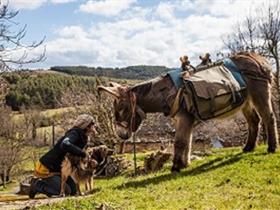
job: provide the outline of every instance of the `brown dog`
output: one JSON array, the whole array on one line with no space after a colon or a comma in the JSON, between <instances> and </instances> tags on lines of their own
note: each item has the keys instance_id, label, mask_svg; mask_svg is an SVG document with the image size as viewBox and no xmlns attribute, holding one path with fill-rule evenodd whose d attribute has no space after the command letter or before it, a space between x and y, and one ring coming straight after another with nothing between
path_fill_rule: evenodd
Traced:
<instances>
[{"instance_id":1,"label":"brown dog","mask_svg":"<svg viewBox=\"0 0 280 210\"><path fill-rule=\"evenodd\" d=\"M96 169L96 174L97 176L104 172L105 167L106 169L107 161L107 157L113 154L114 152L114 150L109 148L105 145L101 145L93 147L88 147L88 149L87 150L91 158L97 161L98 165L98 167Z\"/></svg>"},{"instance_id":2,"label":"brown dog","mask_svg":"<svg viewBox=\"0 0 280 210\"><path fill-rule=\"evenodd\" d=\"M77 195L81 195L80 184L81 182L85 183L86 192L88 189L92 190L91 180L98 165L97 161L95 159L91 158L91 154L89 153L87 157L83 158L67 154L63 162L62 161L61 178L61 185L60 196L65 196L65 184L68 177L71 176L75 183L77 188Z\"/></svg>"}]
</instances>

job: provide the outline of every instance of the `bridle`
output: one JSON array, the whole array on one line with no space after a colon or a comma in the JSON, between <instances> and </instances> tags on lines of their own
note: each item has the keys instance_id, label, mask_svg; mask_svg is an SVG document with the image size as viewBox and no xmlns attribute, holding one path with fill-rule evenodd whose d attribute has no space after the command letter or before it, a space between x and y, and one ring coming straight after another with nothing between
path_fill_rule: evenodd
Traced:
<instances>
[{"instance_id":1,"label":"bridle","mask_svg":"<svg viewBox=\"0 0 280 210\"><path fill-rule=\"evenodd\" d=\"M136 94L132 91L128 91L128 95L130 104L131 112L130 125L128 126L123 125L123 123L121 122L116 122L117 125L126 129L130 129L128 130L132 133L136 131L137 130L136 121L136 115L138 111L140 116L142 120L143 119L146 117L145 114L145 112L139 108L137 108L137 99Z\"/></svg>"},{"instance_id":2,"label":"bridle","mask_svg":"<svg viewBox=\"0 0 280 210\"><path fill-rule=\"evenodd\" d=\"M131 110L131 115L130 126L130 130L131 132L135 132L136 130L136 109L137 103L136 105L137 99L135 93L131 91L129 91L129 95Z\"/></svg>"}]
</instances>

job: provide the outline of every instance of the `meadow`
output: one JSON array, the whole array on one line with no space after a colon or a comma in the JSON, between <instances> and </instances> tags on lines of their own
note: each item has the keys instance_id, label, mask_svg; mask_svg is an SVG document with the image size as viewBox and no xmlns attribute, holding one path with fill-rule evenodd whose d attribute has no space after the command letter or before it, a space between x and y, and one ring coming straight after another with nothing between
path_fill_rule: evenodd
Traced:
<instances>
[{"instance_id":1,"label":"meadow","mask_svg":"<svg viewBox=\"0 0 280 210\"><path fill-rule=\"evenodd\" d=\"M122 176L110 179L99 179L94 182L95 192L90 196L85 198L81 197L77 199L70 198L62 202L42 206L35 208L43 210L52 209L65 209L69 210L76 209L93 209L104 203L116 209L218 209L279 209L280 201L280 177L279 173L280 167L280 153L272 154L267 154L265 146L261 146L251 153L242 153L240 148L232 148L213 150L210 155L204 157L200 160L193 161L190 167L181 171L181 173L170 173L171 162L162 170L156 173L134 177Z\"/></svg>"}]
</instances>

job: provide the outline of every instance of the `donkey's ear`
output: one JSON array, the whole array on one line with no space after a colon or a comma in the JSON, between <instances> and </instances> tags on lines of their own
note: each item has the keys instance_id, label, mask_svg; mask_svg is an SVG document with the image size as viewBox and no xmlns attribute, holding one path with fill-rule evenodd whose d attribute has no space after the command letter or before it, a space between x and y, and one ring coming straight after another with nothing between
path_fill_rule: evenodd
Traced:
<instances>
[{"instance_id":1,"label":"donkey's ear","mask_svg":"<svg viewBox=\"0 0 280 210\"><path fill-rule=\"evenodd\" d=\"M113 96L115 98L120 98L120 94L119 91L117 87L111 87L99 86L98 85L97 90L99 94L102 92L103 92L108 95L111 96Z\"/></svg>"}]
</instances>

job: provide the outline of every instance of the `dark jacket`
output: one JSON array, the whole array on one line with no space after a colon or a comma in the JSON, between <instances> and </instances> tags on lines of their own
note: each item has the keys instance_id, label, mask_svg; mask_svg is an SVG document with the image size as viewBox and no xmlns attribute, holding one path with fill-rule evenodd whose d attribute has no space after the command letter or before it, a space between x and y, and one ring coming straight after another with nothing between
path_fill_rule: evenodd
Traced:
<instances>
[{"instance_id":1,"label":"dark jacket","mask_svg":"<svg viewBox=\"0 0 280 210\"><path fill-rule=\"evenodd\" d=\"M67 152L68 153L69 153L76 156L85 157L85 153L82 149L86 146L87 142L87 136L85 135L85 131L79 128L74 127L66 132L64 136L55 144L53 148L40 158L40 162L50 170L50 172L60 172L61 170L61 165Z\"/></svg>"}]
</instances>

